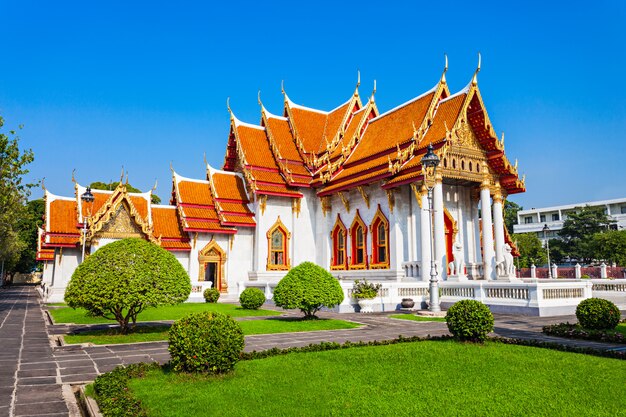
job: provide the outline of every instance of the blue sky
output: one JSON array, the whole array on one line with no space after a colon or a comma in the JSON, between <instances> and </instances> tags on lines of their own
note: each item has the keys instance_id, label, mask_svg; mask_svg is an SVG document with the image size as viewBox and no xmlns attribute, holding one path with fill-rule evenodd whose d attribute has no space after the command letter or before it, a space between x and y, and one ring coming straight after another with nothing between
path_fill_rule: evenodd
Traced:
<instances>
[{"instance_id":1,"label":"blue sky","mask_svg":"<svg viewBox=\"0 0 626 417\"><path fill-rule=\"evenodd\" d=\"M510 199L528 208L626 196L626 3L621 1L427 2L237 2L71 1L56 2L0 0L2 59L0 66L0 111L9 129L25 124L20 134L22 146L34 149L36 160L31 167L32 179L45 177L47 189L56 194L72 195L71 171L75 169L79 183L118 179L123 165L129 172L131 184L148 190L158 178L158 194L167 201L171 190L170 162L181 175L200 178L204 175L203 153L214 167L222 166L229 125L225 101L230 95L231 106L240 120L259 123L258 89L268 110L282 112L281 79L293 102L328 110L347 100L355 87L357 68L362 74L361 95L369 95L375 78L379 87L375 98L382 112L424 92L436 83L443 67L443 53L449 56L448 84L453 91L463 88L473 76L479 50L483 58L479 84L496 132L504 131L506 151L511 160L518 159L520 172L526 174L527 192Z\"/></svg>"}]
</instances>

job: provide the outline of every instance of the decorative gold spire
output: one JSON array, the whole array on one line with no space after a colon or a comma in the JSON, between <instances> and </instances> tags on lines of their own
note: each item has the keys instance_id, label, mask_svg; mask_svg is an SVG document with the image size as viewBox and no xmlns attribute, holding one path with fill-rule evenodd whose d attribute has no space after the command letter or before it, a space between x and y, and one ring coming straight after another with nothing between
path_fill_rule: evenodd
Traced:
<instances>
[{"instance_id":1,"label":"decorative gold spire","mask_svg":"<svg viewBox=\"0 0 626 417\"><path fill-rule=\"evenodd\" d=\"M376 80L374 80L374 83L373 90L370 97L370 102L373 103L374 101L374 97L377 89Z\"/></svg>"},{"instance_id":2,"label":"decorative gold spire","mask_svg":"<svg viewBox=\"0 0 626 417\"><path fill-rule=\"evenodd\" d=\"M156 192L156 191L158 184L158 179L155 178L155 182L154 185L151 190L152 193Z\"/></svg>"},{"instance_id":3,"label":"decorative gold spire","mask_svg":"<svg viewBox=\"0 0 626 417\"><path fill-rule=\"evenodd\" d=\"M120 177L120 183L123 183L124 179L125 170L124 169L123 165L122 165Z\"/></svg>"},{"instance_id":4,"label":"decorative gold spire","mask_svg":"<svg viewBox=\"0 0 626 417\"><path fill-rule=\"evenodd\" d=\"M46 192L47 191L45 185L45 177L43 177L41 181L41 187L44 192Z\"/></svg>"},{"instance_id":5,"label":"decorative gold spire","mask_svg":"<svg viewBox=\"0 0 626 417\"><path fill-rule=\"evenodd\" d=\"M234 115L230 106L230 97L227 97L227 102L226 100L227 107L228 113L229 111L231 121L235 120L234 119Z\"/></svg>"},{"instance_id":6,"label":"decorative gold spire","mask_svg":"<svg viewBox=\"0 0 626 417\"><path fill-rule=\"evenodd\" d=\"M72 171L72 174L71 179L72 183L76 184L77 182L75 178L75 173L76 171L75 167Z\"/></svg>"},{"instance_id":7,"label":"decorative gold spire","mask_svg":"<svg viewBox=\"0 0 626 417\"><path fill-rule=\"evenodd\" d=\"M479 51L478 56L478 64L476 70L472 79L472 85L477 85L477 76L480 71L481 67L481 55Z\"/></svg>"},{"instance_id":8,"label":"decorative gold spire","mask_svg":"<svg viewBox=\"0 0 626 417\"><path fill-rule=\"evenodd\" d=\"M445 75L448 69L448 58L446 53L444 53L445 64L444 67L441 77L440 82L444 84L446 83L446 79Z\"/></svg>"}]
</instances>

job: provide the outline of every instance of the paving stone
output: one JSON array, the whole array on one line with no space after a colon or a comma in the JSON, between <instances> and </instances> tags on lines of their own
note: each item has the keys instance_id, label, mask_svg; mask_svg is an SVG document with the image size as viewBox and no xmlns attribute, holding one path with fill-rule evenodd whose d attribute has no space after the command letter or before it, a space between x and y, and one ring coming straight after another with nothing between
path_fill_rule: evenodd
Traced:
<instances>
[{"instance_id":1,"label":"paving stone","mask_svg":"<svg viewBox=\"0 0 626 417\"><path fill-rule=\"evenodd\" d=\"M65 413L65 416L69 412L65 401L62 400L58 401L54 401L43 403L20 404L16 404L15 409L15 415L18 416L50 414L51 413Z\"/></svg>"}]
</instances>

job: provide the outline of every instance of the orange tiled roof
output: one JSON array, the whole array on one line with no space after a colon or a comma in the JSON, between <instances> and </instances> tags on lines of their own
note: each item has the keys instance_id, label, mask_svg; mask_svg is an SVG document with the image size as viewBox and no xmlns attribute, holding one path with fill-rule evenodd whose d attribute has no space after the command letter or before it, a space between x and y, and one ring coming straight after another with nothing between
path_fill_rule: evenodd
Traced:
<instances>
[{"instance_id":1,"label":"orange tiled roof","mask_svg":"<svg viewBox=\"0 0 626 417\"><path fill-rule=\"evenodd\" d=\"M48 221L49 223L48 233L69 234L75 234L80 233L77 224L77 206L76 201L61 199L57 199L49 203L49 217Z\"/></svg>"},{"instance_id":2,"label":"orange tiled roof","mask_svg":"<svg viewBox=\"0 0 626 417\"><path fill-rule=\"evenodd\" d=\"M449 131L454 126L460 114L463 104L465 101L467 94L463 93L441 101L438 106L432 124L419 144L419 148L426 148L429 143L436 144L445 139L446 135L446 126Z\"/></svg>"},{"instance_id":3,"label":"orange tiled roof","mask_svg":"<svg viewBox=\"0 0 626 417\"><path fill-rule=\"evenodd\" d=\"M267 114L267 123L266 127L276 142L282 157L288 160L302 162L301 156L297 148L289 126L289 122L287 118L279 117L273 115Z\"/></svg>"},{"instance_id":4,"label":"orange tiled roof","mask_svg":"<svg viewBox=\"0 0 626 417\"><path fill-rule=\"evenodd\" d=\"M254 213L248 208L249 201L243 180L240 174L218 171L208 166L208 176L211 182L213 192L216 203L216 208L219 214L222 225L227 226L255 227Z\"/></svg>"},{"instance_id":5,"label":"orange tiled roof","mask_svg":"<svg viewBox=\"0 0 626 417\"><path fill-rule=\"evenodd\" d=\"M182 230L180 224L176 207L170 206L153 206L151 209L153 224L154 236L161 239L161 246L166 249L173 250L191 250L187 233Z\"/></svg>"},{"instance_id":6,"label":"orange tiled roof","mask_svg":"<svg viewBox=\"0 0 626 417\"><path fill-rule=\"evenodd\" d=\"M395 149L397 145L400 145L411 140L414 134L413 125L419 127L426 116L434 97L434 91L419 97L408 103L381 115L376 118L371 120L353 154L345 163L353 163L391 149Z\"/></svg>"}]
</instances>

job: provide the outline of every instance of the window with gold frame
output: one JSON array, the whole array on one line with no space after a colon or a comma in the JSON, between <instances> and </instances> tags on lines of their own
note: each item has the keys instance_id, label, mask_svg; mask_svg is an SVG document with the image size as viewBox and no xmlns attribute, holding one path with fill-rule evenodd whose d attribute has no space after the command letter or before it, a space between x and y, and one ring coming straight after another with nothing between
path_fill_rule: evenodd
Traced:
<instances>
[{"instance_id":1,"label":"window with gold frame","mask_svg":"<svg viewBox=\"0 0 626 417\"><path fill-rule=\"evenodd\" d=\"M291 234L281 220L279 216L276 222L268 231L266 235L268 240L268 247L267 270L288 270L290 267L290 262L288 250L289 246L289 241Z\"/></svg>"},{"instance_id":2,"label":"window with gold frame","mask_svg":"<svg viewBox=\"0 0 626 417\"><path fill-rule=\"evenodd\" d=\"M389 222L382 212L379 205L371 225L372 237L372 262L370 267L374 269L385 269L389 268Z\"/></svg>"},{"instance_id":3,"label":"window with gold frame","mask_svg":"<svg viewBox=\"0 0 626 417\"><path fill-rule=\"evenodd\" d=\"M350 269L367 269L367 228L359 213L358 209L350 229L351 245L351 256Z\"/></svg>"},{"instance_id":4,"label":"window with gold frame","mask_svg":"<svg viewBox=\"0 0 626 417\"><path fill-rule=\"evenodd\" d=\"M332 254L331 267L332 270L340 270L347 269L347 229L341 220L339 213L337 219L331 233L332 246L333 250Z\"/></svg>"}]
</instances>

